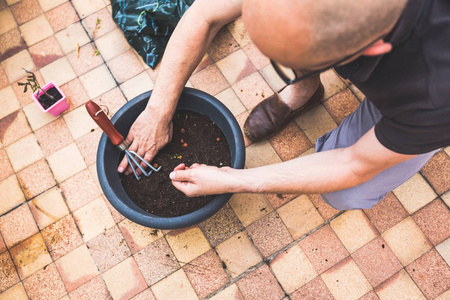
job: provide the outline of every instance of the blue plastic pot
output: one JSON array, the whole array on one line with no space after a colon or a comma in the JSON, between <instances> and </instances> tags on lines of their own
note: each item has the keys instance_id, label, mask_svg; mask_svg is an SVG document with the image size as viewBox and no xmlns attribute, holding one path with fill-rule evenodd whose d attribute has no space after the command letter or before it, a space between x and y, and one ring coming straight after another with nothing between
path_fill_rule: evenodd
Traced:
<instances>
[{"instance_id":1,"label":"blue plastic pot","mask_svg":"<svg viewBox=\"0 0 450 300\"><path fill-rule=\"evenodd\" d=\"M134 222L147 227L162 229L173 229L184 228L202 222L216 213L227 203L232 194L223 194L215 196L212 201L198 210L183 216L166 218L154 215L143 210L132 201L126 193L120 181L117 169L121 155L119 149L111 143L107 136L103 134L100 141L97 154L97 171L101 187L105 195L114 208L127 218ZM225 105L210 95L198 90L186 87L181 95L177 109L181 109L196 112L208 116L223 132L229 144L231 156L231 167L243 169L245 161L245 146L241 130L235 118ZM125 137L134 121L144 109L151 94L151 91L138 96L127 103L115 114L111 120L117 130Z\"/></svg>"}]
</instances>

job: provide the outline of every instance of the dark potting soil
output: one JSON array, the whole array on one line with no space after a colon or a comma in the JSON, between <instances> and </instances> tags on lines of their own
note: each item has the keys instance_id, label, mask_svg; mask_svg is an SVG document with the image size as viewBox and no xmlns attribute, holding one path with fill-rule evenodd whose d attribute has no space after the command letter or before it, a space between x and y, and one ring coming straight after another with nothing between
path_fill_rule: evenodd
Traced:
<instances>
[{"instance_id":1,"label":"dark potting soil","mask_svg":"<svg viewBox=\"0 0 450 300\"><path fill-rule=\"evenodd\" d=\"M48 96L45 94L41 94L38 98L39 101L45 110L52 106L54 104L59 100L63 97L62 96L55 87L51 87L48 91L47 89L47 93L51 95L55 99L52 99Z\"/></svg>"},{"instance_id":2,"label":"dark potting soil","mask_svg":"<svg viewBox=\"0 0 450 300\"><path fill-rule=\"evenodd\" d=\"M122 185L129 196L139 207L152 214L163 217L174 217L184 215L199 209L212 200L214 195L195 197L188 197L173 186L169 177L174 168L181 163L190 166L195 163L205 164L220 167L232 165L229 147L224 135L217 125L206 116L196 113L185 111L177 111L173 119L173 140L160 150L152 162L153 165L162 166L159 172L154 172L148 177L142 175L139 181L131 174L127 176L121 176Z\"/></svg>"}]
</instances>

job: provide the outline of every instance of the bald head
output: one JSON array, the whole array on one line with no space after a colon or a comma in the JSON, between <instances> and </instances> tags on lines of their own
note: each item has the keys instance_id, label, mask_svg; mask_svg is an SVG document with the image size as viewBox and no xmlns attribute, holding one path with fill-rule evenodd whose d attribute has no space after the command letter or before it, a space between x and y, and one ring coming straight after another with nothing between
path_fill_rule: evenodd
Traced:
<instances>
[{"instance_id":1,"label":"bald head","mask_svg":"<svg viewBox=\"0 0 450 300\"><path fill-rule=\"evenodd\" d=\"M250 36L256 45L265 55L286 66L298 69L321 67L328 62L332 62L351 54L359 50L378 37L389 32L397 22L405 5L408 0L270 0L245 0L243 8L243 20Z\"/></svg>"}]
</instances>

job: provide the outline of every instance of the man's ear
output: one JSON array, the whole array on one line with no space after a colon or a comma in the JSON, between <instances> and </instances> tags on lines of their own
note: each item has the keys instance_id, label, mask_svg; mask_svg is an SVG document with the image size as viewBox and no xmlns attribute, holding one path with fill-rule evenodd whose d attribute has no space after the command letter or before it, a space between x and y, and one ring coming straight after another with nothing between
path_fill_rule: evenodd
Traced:
<instances>
[{"instance_id":1,"label":"man's ear","mask_svg":"<svg viewBox=\"0 0 450 300\"><path fill-rule=\"evenodd\" d=\"M383 39L381 39L379 40L369 47L362 52L362 55L369 56L376 56L384 54L390 52L392 49L392 44L384 42Z\"/></svg>"}]
</instances>

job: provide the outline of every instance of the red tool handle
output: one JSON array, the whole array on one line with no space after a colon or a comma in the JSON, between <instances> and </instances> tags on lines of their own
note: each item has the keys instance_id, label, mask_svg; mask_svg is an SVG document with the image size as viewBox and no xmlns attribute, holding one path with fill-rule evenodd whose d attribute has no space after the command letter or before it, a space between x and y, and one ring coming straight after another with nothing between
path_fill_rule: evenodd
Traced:
<instances>
[{"instance_id":1,"label":"red tool handle","mask_svg":"<svg viewBox=\"0 0 450 300\"><path fill-rule=\"evenodd\" d=\"M117 146L123 143L124 139L122 135L117 131L109 119L103 111L97 104L92 101L88 101L85 106L89 114L92 118L106 134L114 145Z\"/></svg>"}]
</instances>

